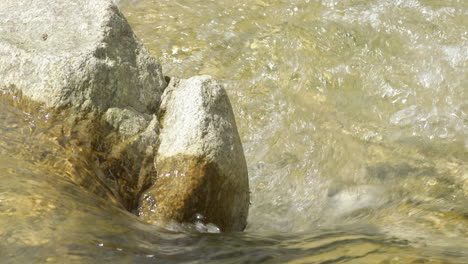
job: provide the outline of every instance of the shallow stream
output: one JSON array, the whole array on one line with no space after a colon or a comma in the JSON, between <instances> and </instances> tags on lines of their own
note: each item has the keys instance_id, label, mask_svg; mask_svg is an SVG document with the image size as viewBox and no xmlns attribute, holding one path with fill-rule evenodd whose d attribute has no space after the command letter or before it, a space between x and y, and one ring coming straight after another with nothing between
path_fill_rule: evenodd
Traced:
<instances>
[{"instance_id":1,"label":"shallow stream","mask_svg":"<svg viewBox=\"0 0 468 264\"><path fill-rule=\"evenodd\" d=\"M165 75L183 77L201 74L213 75L225 85L233 105L248 164L252 202L246 232L213 234L195 231L175 232L144 224L133 215L94 195L93 182L83 184L79 179L98 178L101 173L92 162L81 157L79 143L61 144L60 140L47 136L54 127L44 112L33 116L0 100L0 255L6 263L441 263L468 263L468 2L464 0L385 0L381 1L287 0L130 0L120 2L120 7L138 36L161 62Z\"/></svg>"}]
</instances>

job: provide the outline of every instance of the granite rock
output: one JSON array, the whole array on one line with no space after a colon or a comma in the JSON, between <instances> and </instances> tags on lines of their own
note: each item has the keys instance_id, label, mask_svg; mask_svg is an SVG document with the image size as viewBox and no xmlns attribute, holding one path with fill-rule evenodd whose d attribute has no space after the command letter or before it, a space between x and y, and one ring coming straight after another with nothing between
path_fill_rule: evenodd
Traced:
<instances>
[{"instance_id":1,"label":"granite rock","mask_svg":"<svg viewBox=\"0 0 468 264\"><path fill-rule=\"evenodd\" d=\"M19 89L26 97L52 108L75 107L104 111L111 107L131 107L140 113L150 113L156 111L160 101L160 96L166 84L163 77L160 64L148 52L136 37L126 20L111 0L72 0L68 1L54 0L18 0L16 1L0 1L0 87Z\"/></svg>"},{"instance_id":2,"label":"granite rock","mask_svg":"<svg viewBox=\"0 0 468 264\"><path fill-rule=\"evenodd\" d=\"M168 220L179 222L192 222L200 220L217 225L223 231L240 231L245 228L249 204L249 195L248 174L244 155L231 106L225 90L216 80L209 76L196 76L188 79L180 80L173 79L163 94L160 115L161 128L160 135L160 144L155 162L158 173L158 177L152 187L143 194L140 206L140 214L145 221L163 222Z\"/></svg>"}]
</instances>

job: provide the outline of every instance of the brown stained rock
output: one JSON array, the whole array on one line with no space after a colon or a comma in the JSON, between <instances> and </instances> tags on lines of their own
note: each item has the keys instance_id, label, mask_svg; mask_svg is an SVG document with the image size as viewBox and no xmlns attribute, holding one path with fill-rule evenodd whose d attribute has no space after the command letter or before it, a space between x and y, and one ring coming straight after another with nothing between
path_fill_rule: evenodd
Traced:
<instances>
[{"instance_id":1,"label":"brown stained rock","mask_svg":"<svg viewBox=\"0 0 468 264\"><path fill-rule=\"evenodd\" d=\"M161 130L159 139L160 143L155 163L158 174L154 183L150 189L143 194L140 204L139 213L143 220L152 223L162 223L174 221L184 223L192 223L201 216L206 224L211 223L216 225L223 231L241 231L245 228L249 204L249 189L247 169L242 147L231 106L225 90L216 80L209 76L196 76L185 80L172 80L163 95L160 113Z\"/></svg>"},{"instance_id":2,"label":"brown stained rock","mask_svg":"<svg viewBox=\"0 0 468 264\"><path fill-rule=\"evenodd\" d=\"M97 163L100 173L93 174L93 178L79 178L83 174L71 175L74 182L91 190L98 189L97 193L107 199L107 192L111 193L128 211L134 211L138 205L139 196L151 183L155 171L153 161L157 148L159 124L155 115L159 107L162 92L166 86L161 66L137 38L127 21L112 0L71 0L67 1L55 0L17 0L13 1L0 1L0 94L17 93L29 101L43 105L52 116L57 115L64 132L53 134L68 148L70 139L82 142L84 152L91 152L89 164Z\"/></svg>"},{"instance_id":3,"label":"brown stained rock","mask_svg":"<svg viewBox=\"0 0 468 264\"><path fill-rule=\"evenodd\" d=\"M222 174L218 166L214 163L200 157L180 155L176 157L162 160L158 162L159 175L157 181L146 194L147 199L142 199L142 216L145 221L152 222L163 222L166 220L171 220L182 223L187 222L194 222L200 214L206 223L214 223L222 230L226 231L237 230L241 230L245 228L245 221L247 215L237 215L238 219L245 219L233 225L232 220L232 213L239 205L234 203L241 190L232 189L227 191L221 187L226 176Z\"/></svg>"}]
</instances>

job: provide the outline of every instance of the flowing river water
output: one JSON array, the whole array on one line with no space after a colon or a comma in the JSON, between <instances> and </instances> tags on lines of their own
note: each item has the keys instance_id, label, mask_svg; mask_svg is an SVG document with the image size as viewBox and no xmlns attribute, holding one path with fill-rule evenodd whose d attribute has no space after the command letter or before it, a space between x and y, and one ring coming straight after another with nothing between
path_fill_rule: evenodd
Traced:
<instances>
[{"instance_id":1,"label":"flowing river water","mask_svg":"<svg viewBox=\"0 0 468 264\"><path fill-rule=\"evenodd\" d=\"M56 126L47 113L38 111L33 115L2 100L0 108L0 263L448 263L468 263L468 2L464 0L384 0L380 1L296 0L129 0L120 2L120 7L138 36L161 62L165 75L183 77L201 74L213 75L225 85L233 105L248 164L252 200L246 232L240 233L204 233L194 228L181 232L170 231L143 223L135 216L94 195L94 182L82 182L88 178L99 180L100 170L82 155L79 143L62 141L48 135Z\"/></svg>"}]
</instances>

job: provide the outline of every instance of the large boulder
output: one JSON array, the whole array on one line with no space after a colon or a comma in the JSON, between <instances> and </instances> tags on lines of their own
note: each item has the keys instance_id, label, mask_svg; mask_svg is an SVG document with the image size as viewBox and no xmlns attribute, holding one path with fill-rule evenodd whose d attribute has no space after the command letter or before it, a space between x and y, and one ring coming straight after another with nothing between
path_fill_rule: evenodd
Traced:
<instances>
[{"instance_id":1,"label":"large boulder","mask_svg":"<svg viewBox=\"0 0 468 264\"><path fill-rule=\"evenodd\" d=\"M162 91L166 85L161 70L160 64L149 54L144 46L138 41L126 20L112 1L102 0L8 0L0 2L0 87L12 87L22 91L24 95L51 108L68 107L94 108L103 111L110 107L130 107L139 112L153 112L157 109Z\"/></svg>"},{"instance_id":2,"label":"large boulder","mask_svg":"<svg viewBox=\"0 0 468 264\"><path fill-rule=\"evenodd\" d=\"M109 0L18 0L14 1L0 1L0 88L3 92L14 91L31 101L45 105L62 124L62 134L52 136L76 138L83 149L97 154L98 168L108 174L104 182L125 208L132 210L136 208L139 194L150 185L151 178L156 174L152 161L157 148L159 124L155 114L159 107L161 95L167 84L162 73L161 66L136 37L128 23L113 2Z\"/></svg>"},{"instance_id":3,"label":"large boulder","mask_svg":"<svg viewBox=\"0 0 468 264\"><path fill-rule=\"evenodd\" d=\"M160 117L162 128L160 134L160 144L155 162L158 173L155 183L143 196L140 208L140 215L148 222L163 222L169 220L174 220L178 222L192 222L200 220L206 223L212 223L218 226L222 231L240 231L245 228L249 204L249 195L248 174L242 146L237 130L234 117L230 103L224 88L209 76L197 76L188 79L180 80L172 80L164 92L160 112Z\"/></svg>"}]
</instances>

